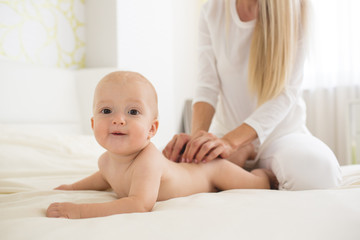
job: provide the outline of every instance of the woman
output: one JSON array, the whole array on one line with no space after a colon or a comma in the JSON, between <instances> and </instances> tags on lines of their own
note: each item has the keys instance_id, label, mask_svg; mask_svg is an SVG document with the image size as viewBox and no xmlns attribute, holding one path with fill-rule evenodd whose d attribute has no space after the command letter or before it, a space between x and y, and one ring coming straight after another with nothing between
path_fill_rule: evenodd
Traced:
<instances>
[{"instance_id":1,"label":"woman","mask_svg":"<svg viewBox=\"0 0 360 240\"><path fill-rule=\"evenodd\" d=\"M242 167L247 159L255 159L256 167L272 169L278 180L280 189L295 190L337 187L341 179L340 169L335 155L324 143L310 134L305 125L306 114L304 102L301 97L301 87L303 79L303 70L305 54L306 27L308 0L210 0L204 5L200 22L199 51L199 77L193 107L192 127L191 135L181 134L175 135L163 151L164 155L173 161L192 162L208 162L218 157L226 158Z\"/></svg>"}]
</instances>

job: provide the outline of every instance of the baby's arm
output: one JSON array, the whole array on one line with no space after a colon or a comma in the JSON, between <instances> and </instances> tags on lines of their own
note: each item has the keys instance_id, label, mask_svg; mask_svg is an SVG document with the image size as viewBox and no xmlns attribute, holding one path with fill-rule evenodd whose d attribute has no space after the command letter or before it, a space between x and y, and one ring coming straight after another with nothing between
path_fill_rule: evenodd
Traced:
<instances>
[{"instance_id":1,"label":"baby's arm","mask_svg":"<svg viewBox=\"0 0 360 240\"><path fill-rule=\"evenodd\" d=\"M143 170L140 169L135 171L131 181L129 196L111 202L86 204L62 203L54 203L49 206L46 213L46 217L67 218L86 218L107 216L122 213L145 212L151 211L157 199L160 184L161 174L159 175L159 171L154 172L153 170ZM148 172L152 171L152 173Z\"/></svg>"},{"instance_id":2,"label":"baby's arm","mask_svg":"<svg viewBox=\"0 0 360 240\"><path fill-rule=\"evenodd\" d=\"M55 190L102 190L106 190L110 188L109 184L103 176L100 171L97 172L79 181L72 184L66 184L58 186ZM106 163L107 155L107 154L106 152L100 156L98 160L99 169L101 169L102 163L103 165L105 161Z\"/></svg>"},{"instance_id":3,"label":"baby's arm","mask_svg":"<svg viewBox=\"0 0 360 240\"><path fill-rule=\"evenodd\" d=\"M86 213L88 204L77 204L71 203L65 202L67 203L52 203L48 208L46 214L47 217L68 218L81 218L87 215L83 214ZM109 184L103 177L99 171L73 184L66 185L62 185L54 189L57 190L106 190L110 188Z\"/></svg>"},{"instance_id":4,"label":"baby's arm","mask_svg":"<svg viewBox=\"0 0 360 240\"><path fill-rule=\"evenodd\" d=\"M144 204L145 200L135 196L118 199L114 201L103 203L81 204L77 204L68 202L60 203L54 203L49 206L46 213L46 217L65 218L73 219L86 218L99 217L112 215L117 214L125 213L142 212L147 212L151 210L155 202L149 207Z\"/></svg>"},{"instance_id":5,"label":"baby's arm","mask_svg":"<svg viewBox=\"0 0 360 240\"><path fill-rule=\"evenodd\" d=\"M54 203L50 205L45 216L52 217L75 218L85 218L106 216L116 214L138 212L146 212L151 211L157 200L158 196L163 168L160 159L158 162L157 154L154 155L148 152L149 153L144 155L149 157L145 159L143 154L137 157L132 175L130 190L128 196L114 201L103 203L82 204L66 203ZM154 159L150 158L152 157L157 157Z\"/></svg>"},{"instance_id":6,"label":"baby's arm","mask_svg":"<svg viewBox=\"0 0 360 240\"><path fill-rule=\"evenodd\" d=\"M100 190L98 191L110 189L110 187L109 183L105 180L100 171L97 172L79 181L72 184L67 184L61 185L58 187L54 189L56 190Z\"/></svg>"}]
</instances>

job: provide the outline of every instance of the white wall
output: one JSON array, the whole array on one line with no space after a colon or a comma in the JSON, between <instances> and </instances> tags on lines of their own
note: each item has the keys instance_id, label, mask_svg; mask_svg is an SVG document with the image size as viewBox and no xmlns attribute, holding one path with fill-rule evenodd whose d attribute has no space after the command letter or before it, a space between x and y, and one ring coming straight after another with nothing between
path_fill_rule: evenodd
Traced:
<instances>
[{"instance_id":1,"label":"white wall","mask_svg":"<svg viewBox=\"0 0 360 240\"><path fill-rule=\"evenodd\" d=\"M118 67L121 69L139 72L151 81L156 89L158 94L159 110L159 129L157 134L153 140L158 145L164 146L170 139L175 132L174 98L172 93L174 88L173 75L173 47L172 43L173 35L172 6L172 1L166 0L141 0L133 1L121 0L117 2L117 14L118 62Z\"/></svg>"},{"instance_id":2,"label":"white wall","mask_svg":"<svg viewBox=\"0 0 360 240\"><path fill-rule=\"evenodd\" d=\"M197 57L198 21L200 9L201 9L202 1L194 0L173 0L173 25L174 31L173 35L174 37L173 41L174 53L173 57L174 73L174 95L175 97L174 102L176 110L175 115L177 130L180 130L182 110L186 99L191 99L194 95L194 88L197 76Z\"/></svg>"},{"instance_id":3,"label":"white wall","mask_svg":"<svg viewBox=\"0 0 360 240\"><path fill-rule=\"evenodd\" d=\"M86 43L85 66L86 68L99 67L117 67L117 25L116 16L117 18L116 0L108 0L104 1L92 0L86 0L85 5L85 33Z\"/></svg>"},{"instance_id":4,"label":"white wall","mask_svg":"<svg viewBox=\"0 0 360 240\"><path fill-rule=\"evenodd\" d=\"M116 67L123 70L130 70L140 72L152 82L157 90L159 99L159 115L160 125L158 135L153 139L160 145L164 146L172 137L175 133L181 131L181 117L185 100L193 97L193 92L197 66L197 22L201 1L195 0L138 0L134 1L122 0L110 0L104 1L86 0L86 37L87 41L86 56L86 67Z\"/></svg>"}]
</instances>

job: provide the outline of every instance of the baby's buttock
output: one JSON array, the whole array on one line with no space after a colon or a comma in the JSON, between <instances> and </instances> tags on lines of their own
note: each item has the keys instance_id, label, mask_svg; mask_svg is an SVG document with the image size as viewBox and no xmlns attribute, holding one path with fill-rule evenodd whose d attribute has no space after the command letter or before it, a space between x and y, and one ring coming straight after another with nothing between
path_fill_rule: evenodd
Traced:
<instances>
[{"instance_id":1,"label":"baby's buttock","mask_svg":"<svg viewBox=\"0 0 360 240\"><path fill-rule=\"evenodd\" d=\"M212 192L216 191L211 182L211 168L205 164L185 163L175 163L168 161L170 162L169 167L168 176L165 177L161 184L159 194L158 200L165 200L170 198L187 196L198 193L207 192Z\"/></svg>"}]
</instances>

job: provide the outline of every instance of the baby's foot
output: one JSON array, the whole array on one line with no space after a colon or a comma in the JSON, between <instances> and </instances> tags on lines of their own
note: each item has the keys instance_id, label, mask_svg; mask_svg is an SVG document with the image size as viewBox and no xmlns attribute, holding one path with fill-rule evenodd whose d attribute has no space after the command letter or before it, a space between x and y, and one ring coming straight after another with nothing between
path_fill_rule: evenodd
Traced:
<instances>
[{"instance_id":1,"label":"baby's foot","mask_svg":"<svg viewBox=\"0 0 360 240\"><path fill-rule=\"evenodd\" d=\"M270 185L270 189L278 190L279 188L279 183L275 175L271 170L267 169L263 169L269 180Z\"/></svg>"}]
</instances>

